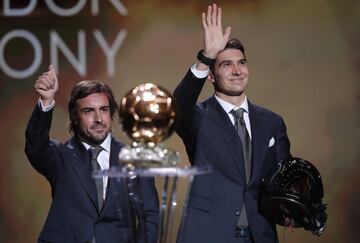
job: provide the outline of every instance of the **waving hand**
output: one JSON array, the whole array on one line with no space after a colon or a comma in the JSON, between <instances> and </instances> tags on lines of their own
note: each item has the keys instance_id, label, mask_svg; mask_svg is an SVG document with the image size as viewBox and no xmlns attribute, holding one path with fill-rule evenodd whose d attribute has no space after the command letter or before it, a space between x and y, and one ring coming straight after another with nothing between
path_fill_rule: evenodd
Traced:
<instances>
[{"instance_id":1,"label":"waving hand","mask_svg":"<svg viewBox=\"0 0 360 243\"><path fill-rule=\"evenodd\" d=\"M218 53L225 48L227 42L228 42L231 31L231 27L227 27L223 32L222 21L222 9L215 4L213 4L208 6L207 13L202 12L202 23L204 31L204 53L207 57L215 59Z\"/></svg>"}]
</instances>

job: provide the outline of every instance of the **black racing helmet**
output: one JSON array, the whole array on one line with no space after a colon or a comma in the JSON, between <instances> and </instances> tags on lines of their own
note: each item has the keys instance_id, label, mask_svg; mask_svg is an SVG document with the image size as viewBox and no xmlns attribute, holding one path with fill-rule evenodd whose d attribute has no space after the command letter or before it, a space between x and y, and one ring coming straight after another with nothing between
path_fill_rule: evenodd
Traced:
<instances>
[{"instance_id":1,"label":"black racing helmet","mask_svg":"<svg viewBox=\"0 0 360 243\"><path fill-rule=\"evenodd\" d=\"M301 158L292 158L279 162L273 173L264 180L265 184L265 192L262 196L260 208L264 216L271 222L283 226L302 227L306 230L310 230L315 235L320 235L324 230L327 217L326 211L326 206L321 202L324 195L322 180L319 172L313 164Z\"/></svg>"}]
</instances>

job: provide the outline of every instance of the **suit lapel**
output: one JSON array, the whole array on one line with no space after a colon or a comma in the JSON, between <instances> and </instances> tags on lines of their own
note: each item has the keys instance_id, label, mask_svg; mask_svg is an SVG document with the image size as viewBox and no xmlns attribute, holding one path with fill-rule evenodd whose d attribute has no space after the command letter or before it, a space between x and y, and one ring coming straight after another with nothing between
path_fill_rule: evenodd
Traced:
<instances>
[{"instance_id":1,"label":"suit lapel","mask_svg":"<svg viewBox=\"0 0 360 243\"><path fill-rule=\"evenodd\" d=\"M90 160L90 155L82 144L74 136L67 145L67 149L69 149L72 155L73 161L70 163L76 173L79 180L84 189L87 193L93 205L98 209L97 192L95 182L92 176L92 166Z\"/></svg>"},{"instance_id":2,"label":"suit lapel","mask_svg":"<svg viewBox=\"0 0 360 243\"><path fill-rule=\"evenodd\" d=\"M206 114L217 124L225 141L225 143L233 159L233 163L229 166L225 165L224 166L228 171L229 174L233 176L233 178L242 183L240 184L245 184L245 171L242 152L241 142L228 116L219 103L217 102L215 97L212 97L206 102L207 106L205 110ZM234 170L234 164L237 169L238 170ZM220 163L225 163L228 161L223 161ZM239 180L239 173L241 177Z\"/></svg>"},{"instance_id":3,"label":"suit lapel","mask_svg":"<svg viewBox=\"0 0 360 243\"><path fill-rule=\"evenodd\" d=\"M120 185L118 183L114 183L116 179L117 178L108 178L108 182L106 191L106 195L105 199L101 213L102 214L104 215L106 211L110 208L111 208L111 205L116 205L113 203L116 203L115 200L120 200L114 194L115 190L119 190L121 188L115 188L115 187ZM115 167L119 167L119 160L118 156L121 148L121 144L117 142L116 142L114 138L112 138L111 141L109 165L109 168Z\"/></svg>"},{"instance_id":4,"label":"suit lapel","mask_svg":"<svg viewBox=\"0 0 360 243\"><path fill-rule=\"evenodd\" d=\"M270 124L267 120L265 115L257 108L249 102L249 112L251 128L252 140L252 174L248 186L249 186L255 182L258 176L260 168L261 168L263 163L265 154L267 150L269 140L267 139L270 137L269 133L270 129L269 128Z\"/></svg>"}]
</instances>

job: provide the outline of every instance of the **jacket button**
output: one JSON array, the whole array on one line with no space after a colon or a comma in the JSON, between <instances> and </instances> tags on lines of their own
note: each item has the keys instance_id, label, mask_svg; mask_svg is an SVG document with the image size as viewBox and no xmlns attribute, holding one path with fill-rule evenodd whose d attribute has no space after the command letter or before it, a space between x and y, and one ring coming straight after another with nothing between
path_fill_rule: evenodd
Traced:
<instances>
[{"instance_id":1,"label":"jacket button","mask_svg":"<svg viewBox=\"0 0 360 243\"><path fill-rule=\"evenodd\" d=\"M240 211L238 210L236 210L235 213L236 216L239 216L240 215Z\"/></svg>"}]
</instances>

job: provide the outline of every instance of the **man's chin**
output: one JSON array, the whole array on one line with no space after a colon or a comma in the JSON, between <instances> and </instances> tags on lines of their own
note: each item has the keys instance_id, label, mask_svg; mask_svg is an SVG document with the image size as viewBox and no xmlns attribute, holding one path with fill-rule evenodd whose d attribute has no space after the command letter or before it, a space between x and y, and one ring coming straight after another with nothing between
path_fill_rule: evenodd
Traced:
<instances>
[{"instance_id":1,"label":"man's chin","mask_svg":"<svg viewBox=\"0 0 360 243\"><path fill-rule=\"evenodd\" d=\"M228 96L240 96L245 92L242 90L240 91L224 91L220 92Z\"/></svg>"},{"instance_id":2,"label":"man's chin","mask_svg":"<svg viewBox=\"0 0 360 243\"><path fill-rule=\"evenodd\" d=\"M101 134L103 135L96 136L92 136L91 138L94 143L99 144L100 144L106 139L107 135L108 134Z\"/></svg>"},{"instance_id":3,"label":"man's chin","mask_svg":"<svg viewBox=\"0 0 360 243\"><path fill-rule=\"evenodd\" d=\"M89 136L79 136L81 140L82 140L87 143L94 146L95 145L100 145L106 138L108 134L107 133L105 134L98 135L100 134Z\"/></svg>"},{"instance_id":4,"label":"man's chin","mask_svg":"<svg viewBox=\"0 0 360 243\"><path fill-rule=\"evenodd\" d=\"M244 92L245 89L232 89L234 90L225 89L217 87L215 87L215 90L217 93L221 93L228 96L241 96Z\"/></svg>"}]
</instances>

